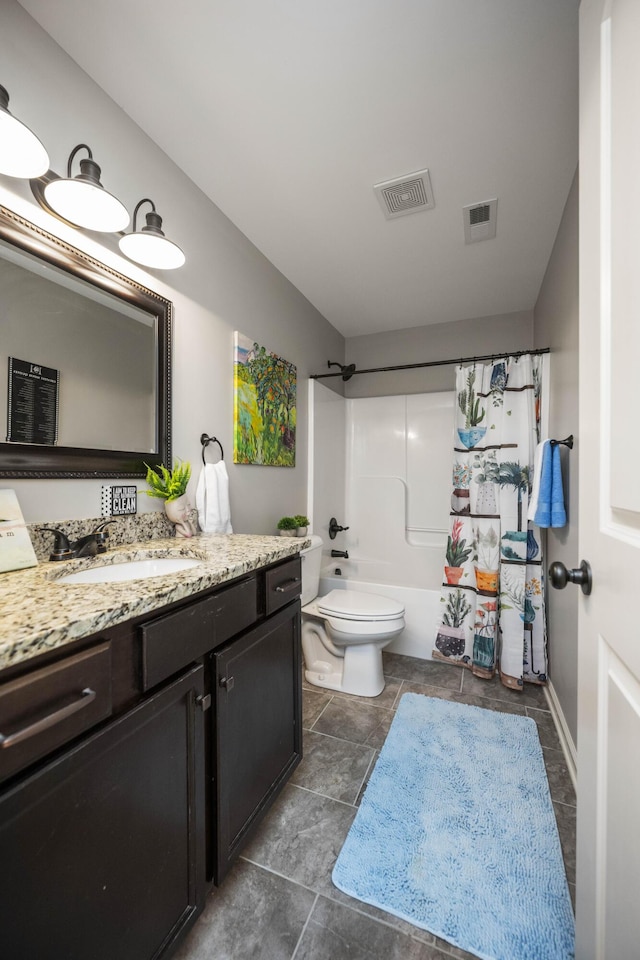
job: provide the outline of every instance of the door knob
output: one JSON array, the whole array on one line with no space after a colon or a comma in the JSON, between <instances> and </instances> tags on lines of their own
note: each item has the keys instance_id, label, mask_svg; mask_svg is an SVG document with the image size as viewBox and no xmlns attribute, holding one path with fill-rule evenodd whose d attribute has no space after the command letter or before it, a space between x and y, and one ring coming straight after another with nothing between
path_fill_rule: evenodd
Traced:
<instances>
[{"instance_id":1,"label":"door knob","mask_svg":"<svg viewBox=\"0 0 640 960\"><path fill-rule=\"evenodd\" d=\"M549 574L552 586L557 589L564 589L568 582L580 585L583 593L590 596L592 589L592 572L588 561L582 560L578 568L567 569L563 563L558 561L551 564L549 568Z\"/></svg>"}]
</instances>

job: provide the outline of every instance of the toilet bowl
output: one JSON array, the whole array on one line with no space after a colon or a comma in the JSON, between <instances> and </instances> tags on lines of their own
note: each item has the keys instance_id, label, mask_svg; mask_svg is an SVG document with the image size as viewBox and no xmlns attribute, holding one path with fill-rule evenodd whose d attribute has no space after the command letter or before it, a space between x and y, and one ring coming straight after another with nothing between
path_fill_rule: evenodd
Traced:
<instances>
[{"instance_id":1,"label":"toilet bowl","mask_svg":"<svg viewBox=\"0 0 640 960\"><path fill-rule=\"evenodd\" d=\"M348 590L333 590L325 596L318 597L322 544L322 539L314 535L311 547L302 552L302 646L305 664L305 678L310 684L324 688L367 697L377 697L385 687L381 651L404 630L404 606L395 600L377 595Z\"/></svg>"}]
</instances>

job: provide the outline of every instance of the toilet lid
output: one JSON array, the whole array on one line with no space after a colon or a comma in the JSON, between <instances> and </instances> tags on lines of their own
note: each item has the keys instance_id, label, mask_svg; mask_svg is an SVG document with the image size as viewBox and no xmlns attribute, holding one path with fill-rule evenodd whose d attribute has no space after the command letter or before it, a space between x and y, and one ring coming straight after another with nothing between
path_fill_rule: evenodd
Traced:
<instances>
[{"instance_id":1,"label":"toilet lid","mask_svg":"<svg viewBox=\"0 0 640 960\"><path fill-rule=\"evenodd\" d=\"M348 590L332 590L325 596L317 599L317 608L321 614L352 620L389 620L398 618L404 614L404 607L397 601L383 596Z\"/></svg>"}]
</instances>

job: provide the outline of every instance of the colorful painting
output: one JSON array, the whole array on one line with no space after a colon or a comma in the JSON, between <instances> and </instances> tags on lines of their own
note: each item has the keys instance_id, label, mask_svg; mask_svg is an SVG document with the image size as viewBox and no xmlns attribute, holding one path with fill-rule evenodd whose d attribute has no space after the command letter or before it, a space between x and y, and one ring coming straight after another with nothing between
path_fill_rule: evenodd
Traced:
<instances>
[{"instance_id":1,"label":"colorful painting","mask_svg":"<svg viewBox=\"0 0 640 960\"><path fill-rule=\"evenodd\" d=\"M234 463L290 467L295 466L296 403L296 367L251 339L236 331L235 337L234 388Z\"/></svg>"}]
</instances>

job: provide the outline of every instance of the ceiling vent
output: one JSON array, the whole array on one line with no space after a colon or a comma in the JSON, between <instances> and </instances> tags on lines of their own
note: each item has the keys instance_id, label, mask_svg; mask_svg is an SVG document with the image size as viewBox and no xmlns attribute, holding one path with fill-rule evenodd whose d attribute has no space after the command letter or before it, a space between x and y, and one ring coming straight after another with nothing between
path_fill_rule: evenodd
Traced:
<instances>
[{"instance_id":1,"label":"ceiling vent","mask_svg":"<svg viewBox=\"0 0 640 960\"><path fill-rule=\"evenodd\" d=\"M435 206L429 172L425 169L402 177L376 184L373 189L377 196L386 218L392 219L425 210L431 209Z\"/></svg>"},{"instance_id":2,"label":"ceiling vent","mask_svg":"<svg viewBox=\"0 0 640 960\"><path fill-rule=\"evenodd\" d=\"M497 210L497 198L463 207L465 243L468 244L494 238L496 234Z\"/></svg>"}]
</instances>

